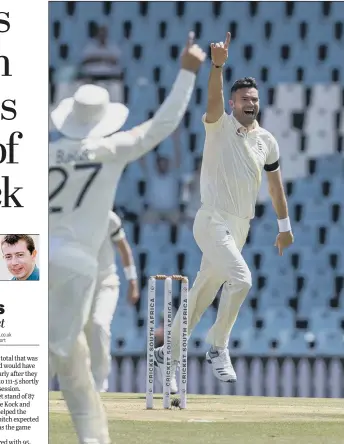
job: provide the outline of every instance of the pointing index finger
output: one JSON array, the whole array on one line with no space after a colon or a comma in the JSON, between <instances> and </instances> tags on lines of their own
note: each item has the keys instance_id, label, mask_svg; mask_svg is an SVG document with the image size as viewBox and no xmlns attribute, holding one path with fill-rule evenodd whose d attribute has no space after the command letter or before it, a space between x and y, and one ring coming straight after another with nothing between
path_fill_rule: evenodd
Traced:
<instances>
[{"instance_id":1,"label":"pointing index finger","mask_svg":"<svg viewBox=\"0 0 344 444\"><path fill-rule=\"evenodd\" d=\"M195 33L192 31L190 31L188 35L187 43L187 47L191 48L190 47L194 44Z\"/></svg>"},{"instance_id":2,"label":"pointing index finger","mask_svg":"<svg viewBox=\"0 0 344 444\"><path fill-rule=\"evenodd\" d=\"M225 48L228 48L231 38L231 33L229 32L227 32L226 39L224 45Z\"/></svg>"}]
</instances>

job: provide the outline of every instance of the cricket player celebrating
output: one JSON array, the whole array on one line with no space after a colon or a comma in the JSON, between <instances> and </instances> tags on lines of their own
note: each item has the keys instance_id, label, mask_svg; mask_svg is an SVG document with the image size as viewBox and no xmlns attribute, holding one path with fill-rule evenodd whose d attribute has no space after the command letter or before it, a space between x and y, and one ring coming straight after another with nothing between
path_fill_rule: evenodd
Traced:
<instances>
[{"instance_id":1,"label":"cricket player celebrating","mask_svg":"<svg viewBox=\"0 0 344 444\"><path fill-rule=\"evenodd\" d=\"M119 293L119 279L114 258L114 246L118 249L124 269L125 276L128 282L128 301L132 304L136 304L139 298L139 294L136 268L134 262L131 248L128 242L120 219L116 213L110 211L108 233L101 247L98 260L99 266L98 277L93 301L88 322L85 328L86 337L90 352L91 364L91 368L96 387L99 392L107 391L108 387L108 376L110 372L111 360L110 348L111 334L111 322L116 309Z\"/></svg>"},{"instance_id":2,"label":"cricket player celebrating","mask_svg":"<svg viewBox=\"0 0 344 444\"><path fill-rule=\"evenodd\" d=\"M195 239L203 254L201 266L189 295L189 335L216 296L218 289L223 285L216 321L208 333L206 340L211 346L206 355L207 361L212 364L213 374L222 381L236 382L236 374L231 363L228 351L229 336L241 306L252 285L251 273L241 253L247 237L251 220L254 216L255 205L261 182L262 169L266 170L272 202L277 215L279 232L275 244L281 256L286 247L292 244L293 238L279 165L279 150L277 142L269 132L259 126L256 120L259 109L259 99L257 87L254 78L246 78L236 81L232 87L230 105L233 111L231 115L226 114L224 108L223 83L222 69L227 59L231 35L227 33L226 41L211 45L212 64L208 84L208 100L206 112L203 118L206 134L200 182L202 205L195 218L193 231ZM172 328L172 373L171 390L176 388L175 370L178 365L180 309L174 320ZM155 351L156 365L161 375L163 366L163 349L158 347Z\"/></svg>"},{"instance_id":3,"label":"cricket player celebrating","mask_svg":"<svg viewBox=\"0 0 344 444\"><path fill-rule=\"evenodd\" d=\"M106 415L91 370L88 346L84 330L90 314L98 274L98 255L108 229L108 212L112 206L118 182L125 166L147 153L176 130L185 112L191 97L197 72L205 58L205 54L193 41L193 35L190 35L181 57L181 68L170 93L152 119L129 131L119 131L128 117L128 110L123 104L110 103L108 91L95 85L82 85L73 97L62 100L51 115L53 124L63 137L49 145L49 332L50 374L56 373L79 439L79 443L108 444L110 440Z\"/></svg>"}]
</instances>

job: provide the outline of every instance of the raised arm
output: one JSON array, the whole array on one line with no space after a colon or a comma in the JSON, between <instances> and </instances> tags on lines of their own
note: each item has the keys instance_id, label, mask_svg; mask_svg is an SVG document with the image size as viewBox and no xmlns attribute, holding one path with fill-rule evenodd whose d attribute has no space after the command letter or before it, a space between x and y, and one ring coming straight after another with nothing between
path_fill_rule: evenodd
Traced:
<instances>
[{"instance_id":1,"label":"raised arm","mask_svg":"<svg viewBox=\"0 0 344 444\"><path fill-rule=\"evenodd\" d=\"M127 132L133 136L136 142L130 147L126 146L123 150L118 149L118 154L128 162L136 160L157 146L162 141L175 131L184 115L190 100L194 87L196 75L202 63L204 62L206 55L198 46L194 44L194 33L190 33L181 57L181 68L170 93L152 119Z\"/></svg>"},{"instance_id":2,"label":"raised arm","mask_svg":"<svg viewBox=\"0 0 344 444\"><path fill-rule=\"evenodd\" d=\"M228 31L225 42L211 43L211 56L212 62L208 84L208 100L205 121L208 123L216 123L224 113L223 79L222 69L228 57L228 48L230 43L231 35Z\"/></svg>"}]
</instances>

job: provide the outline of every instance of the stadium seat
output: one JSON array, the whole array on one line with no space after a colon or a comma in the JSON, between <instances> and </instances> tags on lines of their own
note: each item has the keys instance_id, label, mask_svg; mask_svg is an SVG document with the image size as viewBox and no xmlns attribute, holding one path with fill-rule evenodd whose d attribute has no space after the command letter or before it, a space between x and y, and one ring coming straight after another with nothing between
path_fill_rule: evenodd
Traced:
<instances>
[{"instance_id":1,"label":"stadium seat","mask_svg":"<svg viewBox=\"0 0 344 444\"><path fill-rule=\"evenodd\" d=\"M261 125L268 130L278 139L284 133L290 131L291 121L291 113L283 108L279 108L276 106L274 107L267 107L264 111L263 119L262 120Z\"/></svg>"},{"instance_id":2,"label":"stadium seat","mask_svg":"<svg viewBox=\"0 0 344 444\"><path fill-rule=\"evenodd\" d=\"M239 313L236 321L234 325L230 336L232 341L233 340L240 340L243 331L244 331L251 328L254 324L254 318L252 310L248 308L245 309L240 311L239 312Z\"/></svg>"},{"instance_id":3,"label":"stadium seat","mask_svg":"<svg viewBox=\"0 0 344 444\"><path fill-rule=\"evenodd\" d=\"M338 204L342 203L343 198L343 194L342 193L344 185L344 181L342 177L340 176L343 176L338 174L338 175L334 174L332 177L327 179L331 182L331 189L329 197L327 199L331 202L338 203ZM338 159L339 164L343 164L343 163L342 159ZM342 169L343 171L343 166Z\"/></svg>"},{"instance_id":4,"label":"stadium seat","mask_svg":"<svg viewBox=\"0 0 344 444\"><path fill-rule=\"evenodd\" d=\"M284 275L280 274L278 275L273 273L269 273L266 277L266 284L264 288L267 292L280 292L282 288L284 293L287 297L294 293L295 287L295 282L291 271Z\"/></svg>"},{"instance_id":5,"label":"stadium seat","mask_svg":"<svg viewBox=\"0 0 344 444\"><path fill-rule=\"evenodd\" d=\"M331 356L342 355L344 352L344 345L343 334L337 329L331 328L329 325L329 328L320 332L316 338L316 351L322 356Z\"/></svg>"},{"instance_id":6,"label":"stadium seat","mask_svg":"<svg viewBox=\"0 0 344 444\"><path fill-rule=\"evenodd\" d=\"M296 248L315 246L316 239L316 235L315 228L312 226L303 225L299 225L295 223L293 226L293 230L294 238L297 239L297 245L294 244L291 248L295 249ZM313 221L308 221L308 218L306 223L311 222L313 223Z\"/></svg>"},{"instance_id":7,"label":"stadium seat","mask_svg":"<svg viewBox=\"0 0 344 444\"><path fill-rule=\"evenodd\" d=\"M317 177L321 180L327 180L332 177L340 177L343 170L343 157L338 154L331 154L333 155L322 156L318 158L316 172Z\"/></svg>"},{"instance_id":8,"label":"stadium seat","mask_svg":"<svg viewBox=\"0 0 344 444\"><path fill-rule=\"evenodd\" d=\"M330 245L344 245L344 234L343 227L336 225L332 225L329 229L329 235L327 241Z\"/></svg>"},{"instance_id":9,"label":"stadium seat","mask_svg":"<svg viewBox=\"0 0 344 444\"><path fill-rule=\"evenodd\" d=\"M344 111L342 110L340 114L340 123L338 131L340 135L344 135Z\"/></svg>"},{"instance_id":10,"label":"stadium seat","mask_svg":"<svg viewBox=\"0 0 344 444\"><path fill-rule=\"evenodd\" d=\"M305 94L303 86L300 84L292 84L282 83L277 85L275 93L275 103L278 108L282 108L289 112L296 111L303 112L305 104L304 101Z\"/></svg>"},{"instance_id":11,"label":"stadium seat","mask_svg":"<svg viewBox=\"0 0 344 444\"><path fill-rule=\"evenodd\" d=\"M339 111L341 108L341 90L339 84L315 84L312 88L312 93L310 103L310 107L314 109L323 109L325 102L326 104L326 109L330 112ZM319 30L316 31L319 32Z\"/></svg>"},{"instance_id":12,"label":"stadium seat","mask_svg":"<svg viewBox=\"0 0 344 444\"><path fill-rule=\"evenodd\" d=\"M153 245L163 246L168 245L169 241L169 236L170 230L169 223L161 222L157 224L142 224L141 229L140 242L140 246L148 250L153 247Z\"/></svg>"},{"instance_id":13,"label":"stadium seat","mask_svg":"<svg viewBox=\"0 0 344 444\"><path fill-rule=\"evenodd\" d=\"M193 236L192 229L189 225L184 223L179 225L177 235L177 240L176 245L181 249L187 245L191 245L194 241Z\"/></svg>"},{"instance_id":14,"label":"stadium seat","mask_svg":"<svg viewBox=\"0 0 344 444\"><path fill-rule=\"evenodd\" d=\"M261 224L255 223L257 222L252 223L252 228L251 228L253 240L253 246L270 246L274 244L276 236L276 226L275 221L270 221Z\"/></svg>"},{"instance_id":15,"label":"stadium seat","mask_svg":"<svg viewBox=\"0 0 344 444\"><path fill-rule=\"evenodd\" d=\"M329 305L329 291L318 291L311 288L309 289L305 289L299 297L298 304L298 317L301 319L309 319L311 307L324 308L328 309Z\"/></svg>"},{"instance_id":16,"label":"stadium seat","mask_svg":"<svg viewBox=\"0 0 344 444\"><path fill-rule=\"evenodd\" d=\"M308 202L313 201L319 197L320 190L320 186L319 181L312 177L308 177L303 180L298 179L294 181L294 188L292 198L293 202L305 203Z\"/></svg>"},{"instance_id":17,"label":"stadium seat","mask_svg":"<svg viewBox=\"0 0 344 444\"><path fill-rule=\"evenodd\" d=\"M285 330L288 331L292 330L294 327L294 316L292 312L289 308L285 307L276 307L272 309L267 309L264 316L264 326L262 331L267 339L277 339L280 333Z\"/></svg>"},{"instance_id":18,"label":"stadium seat","mask_svg":"<svg viewBox=\"0 0 344 444\"><path fill-rule=\"evenodd\" d=\"M278 142L282 159L289 158L293 158L299 151L299 145L300 135L298 131L293 129L288 129L279 136Z\"/></svg>"},{"instance_id":19,"label":"stadium seat","mask_svg":"<svg viewBox=\"0 0 344 444\"><path fill-rule=\"evenodd\" d=\"M309 328L313 333L320 332L324 330L331 329L339 330L341 321L344 320L343 313L336 310L332 310L327 307L322 307L318 308L314 308L311 312L309 318Z\"/></svg>"},{"instance_id":20,"label":"stadium seat","mask_svg":"<svg viewBox=\"0 0 344 444\"><path fill-rule=\"evenodd\" d=\"M324 273L324 271L328 269L329 265L329 261L327 256L320 252L316 254L315 254L310 251L308 255L307 256L304 254L301 256L302 258L300 265L298 268L298 272L302 274L308 274L312 269L321 272L319 273Z\"/></svg>"},{"instance_id":21,"label":"stadium seat","mask_svg":"<svg viewBox=\"0 0 344 444\"><path fill-rule=\"evenodd\" d=\"M323 107L321 108L317 108L309 107L308 111L305 116L304 129L305 134L308 135L321 132L328 134L332 132L335 128L335 116L334 112ZM326 147L323 148L326 149Z\"/></svg>"},{"instance_id":22,"label":"stadium seat","mask_svg":"<svg viewBox=\"0 0 344 444\"><path fill-rule=\"evenodd\" d=\"M267 310L271 309L276 310L274 309L285 308L288 304L289 299L294 294L285 292L284 289L276 290L278 289L264 289L261 295L258 299L258 308L257 315L263 319L265 315Z\"/></svg>"},{"instance_id":23,"label":"stadium seat","mask_svg":"<svg viewBox=\"0 0 344 444\"><path fill-rule=\"evenodd\" d=\"M304 207L303 217L302 218L305 224L313 225L318 226L322 224L328 225L330 221L330 217L328 205L325 203L320 204L316 204L309 201Z\"/></svg>"},{"instance_id":24,"label":"stadium seat","mask_svg":"<svg viewBox=\"0 0 344 444\"><path fill-rule=\"evenodd\" d=\"M311 133L306 136L306 145L305 149L308 157L317 157L326 154L335 154L335 142L334 131L318 129L320 130Z\"/></svg>"},{"instance_id":25,"label":"stadium seat","mask_svg":"<svg viewBox=\"0 0 344 444\"><path fill-rule=\"evenodd\" d=\"M283 172L283 176L284 180L294 180L297 178L305 178L307 175L307 156L303 153L287 155L283 156L282 152L281 159L281 168Z\"/></svg>"},{"instance_id":26,"label":"stadium seat","mask_svg":"<svg viewBox=\"0 0 344 444\"><path fill-rule=\"evenodd\" d=\"M256 331L253 329L248 329L243 332L240 341L240 345L238 349L243 355L266 356L270 354L270 348L267 340L264 333Z\"/></svg>"},{"instance_id":27,"label":"stadium seat","mask_svg":"<svg viewBox=\"0 0 344 444\"><path fill-rule=\"evenodd\" d=\"M285 330L280 333L278 338L279 344L278 351L281 355L286 356L306 356L311 353L307 342L305 338L305 334L292 329L290 330Z\"/></svg>"},{"instance_id":28,"label":"stadium seat","mask_svg":"<svg viewBox=\"0 0 344 444\"><path fill-rule=\"evenodd\" d=\"M332 271L328 268L322 271L313 269L309 271L307 275L306 286L305 288L313 289L315 291L321 291L325 293L333 291L334 281L334 275Z\"/></svg>"}]
</instances>

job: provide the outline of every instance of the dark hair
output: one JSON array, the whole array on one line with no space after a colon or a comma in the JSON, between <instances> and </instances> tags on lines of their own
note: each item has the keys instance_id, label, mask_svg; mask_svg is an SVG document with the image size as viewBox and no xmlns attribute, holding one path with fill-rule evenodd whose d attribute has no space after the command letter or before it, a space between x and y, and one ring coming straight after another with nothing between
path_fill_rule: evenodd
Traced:
<instances>
[{"instance_id":1,"label":"dark hair","mask_svg":"<svg viewBox=\"0 0 344 444\"><path fill-rule=\"evenodd\" d=\"M3 244L5 244L14 245L20 241L20 240L24 240L31 255L35 249L35 246L33 238L31 236L23 234L7 234L3 239L1 243L1 248Z\"/></svg>"},{"instance_id":2,"label":"dark hair","mask_svg":"<svg viewBox=\"0 0 344 444\"><path fill-rule=\"evenodd\" d=\"M231 89L231 94L239 90L239 89L248 88L254 88L258 90L257 84L255 78L251 77L245 77L235 81Z\"/></svg>"}]
</instances>

